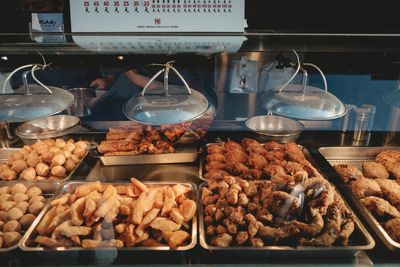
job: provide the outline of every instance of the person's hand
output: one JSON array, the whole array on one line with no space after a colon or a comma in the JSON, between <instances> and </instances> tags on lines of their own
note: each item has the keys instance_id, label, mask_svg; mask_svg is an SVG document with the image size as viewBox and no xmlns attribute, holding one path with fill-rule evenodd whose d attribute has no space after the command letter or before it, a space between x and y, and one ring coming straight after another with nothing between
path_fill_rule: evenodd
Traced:
<instances>
[{"instance_id":1,"label":"person's hand","mask_svg":"<svg viewBox=\"0 0 400 267\"><path fill-rule=\"evenodd\" d=\"M111 77L105 77L103 78L97 78L92 81L89 86L92 88L98 89L101 90L106 90L110 88L112 86L113 82L114 79Z\"/></svg>"}]
</instances>

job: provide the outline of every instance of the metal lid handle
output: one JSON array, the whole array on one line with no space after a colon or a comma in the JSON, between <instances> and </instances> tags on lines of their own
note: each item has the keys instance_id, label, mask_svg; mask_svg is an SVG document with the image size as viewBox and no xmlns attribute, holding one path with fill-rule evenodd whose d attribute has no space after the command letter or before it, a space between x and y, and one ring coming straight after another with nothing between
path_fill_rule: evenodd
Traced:
<instances>
[{"instance_id":1,"label":"metal lid handle","mask_svg":"<svg viewBox=\"0 0 400 267\"><path fill-rule=\"evenodd\" d=\"M169 95L168 82L169 72L171 68L177 75L180 78L188 92L190 94L192 93L190 88L187 83L183 77L178 71L178 70L171 65L175 61L170 61L163 65L161 64L150 64L153 66L164 66L164 68L157 72L147 83L142 91L141 95L144 96L146 91L151 83L159 76L164 72L164 90L167 96Z\"/></svg>"}]
</instances>

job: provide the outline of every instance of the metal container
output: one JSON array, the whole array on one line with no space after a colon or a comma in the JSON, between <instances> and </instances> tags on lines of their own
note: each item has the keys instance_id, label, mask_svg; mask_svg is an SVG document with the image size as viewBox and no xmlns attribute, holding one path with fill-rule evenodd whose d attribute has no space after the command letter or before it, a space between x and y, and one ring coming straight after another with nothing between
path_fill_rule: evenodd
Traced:
<instances>
[{"instance_id":1,"label":"metal container","mask_svg":"<svg viewBox=\"0 0 400 267\"><path fill-rule=\"evenodd\" d=\"M50 183L55 183L68 181L70 178L74 176L77 171L81 168L82 164L85 160L87 156L89 153L89 151L87 151L83 158L81 160L72 171L68 175L65 179L55 180L32 181L31 182L35 183L39 182ZM4 163L8 161L8 158L12 153L21 150L18 148L0 148L0 163ZM19 179L15 180L19 182L21 181L25 181L26 180Z\"/></svg>"},{"instance_id":2,"label":"metal container","mask_svg":"<svg viewBox=\"0 0 400 267\"><path fill-rule=\"evenodd\" d=\"M36 236L36 228L44 216L50 208L50 203L48 203L28 230L19 243L20 249L24 251L36 252L55 251L71 252L76 251L101 251L118 250L118 252L122 252L126 251L130 252L137 251L154 251L152 252L161 251L176 251L178 252L187 251L195 247L197 243L197 213L192 220L191 231L192 229L191 241L188 245L180 247L176 249L172 249L168 246L156 247L126 247L117 249L112 247L108 248L100 248L90 249L79 247L68 248L60 247L52 249L47 249L42 247L36 246L31 246L32 242ZM76 187L84 184L88 182L70 182L65 184L55 197L55 198L60 197L66 193L73 193ZM198 195L197 191L197 187L192 183L178 183L188 186L192 189L191 194L189 198L197 202ZM151 187L159 186L172 185L179 184L176 182L143 182L147 185ZM123 185L127 183L104 183L102 184Z\"/></svg>"},{"instance_id":3,"label":"metal container","mask_svg":"<svg viewBox=\"0 0 400 267\"><path fill-rule=\"evenodd\" d=\"M318 149L319 152L332 166L338 164L346 164L353 165L362 170L362 162L367 162L374 161L376 156L381 152L388 149L395 150L400 150L400 147L322 147ZM348 193L351 194L351 199L355 204L356 208L359 210L363 217L371 228L384 244L387 248L393 251L400 251L400 243L396 242L388 235L386 231L381 224L371 213L359 200L358 198L353 195L350 189L346 188Z\"/></svg>"},{"instance_id":4,"label":"metal container","mask_svg":"<svg viewBox=\"0 0 400 267\"><path fill-rule=\"evenodd\" d=\"M16 135L22 139L25 144L32 144L38 141L50 138L54 138L67 135L75 131L79 125L80 121L78 117L74 116L64 115L56 115L54 116L45 117L26 122L17 127L16 131Z\"/></svg>"},{"instance_id":5,"label":"metal container","mask_svg":"<svg viewBox=\"0 0 400 267\"><path fill-rule=\"evenodd\" d=\"M151 155L147 154L133 155L127 155L105 156L101 156L99 157L104 166L109 166L127 165L150 164L158 164L181 163L188 163L195 162L198 156L198 152L196 146L192 145L187 145L183 146L178 144L175 148L176 149L174 153L156 154Z\"/></svg>"},{"instance_id":6,"label":"metal container","mask_svg":"<svg viewBox=\"0 0 400 267\"><path fill-rule=\"evenodd\" d=\"M42 190L43 195L47 201L53 197L61 188L62 183L60 182L48 183L41 181L34 182L30 181L17 181L13 180L15 181L0 181L0 188L3 187L8 186L12 186L18 183L22 183L23 184L27 187L37 186L38 187ZM18 248L19 244L17 242L17 244L11 247L7 248L0 248L0 253L3 252L8 252ZM21 232L22 237L21 240L27 232L27 230L25 233ZM35 222L39 217L38 215L32 225L36 223Z\"/></svg>"},{"instance_id":7,"label":"metal container","mask_svg":"<svg viewBox=\"0 0 400 267\"><path fill-rule=\"evenodd\" d=\"M258 137L262 140L274 140L281 143L294 142L298 139L301 133L304 129L304 125L302 123L292 119L281 116L269 115L262 116L258 116L250 118L245 122L246 127L250 130L256 133Z\"/></svg>"},{"instance_id":8,"label":"metal container","mask_svg":"<svg viewBox=\"0 0 400 267\"><path fill-rule=\"evenodd\" d=\"M220 247L211 245L207 243L205 226L204 221L204 210L202 205L200 202L201 209L199 219L199 238L201 247L213 253L225 253L229 255L246 255L250 254L256 256L265 256L269 254L284 255L284 256L293 255L326 256L353 255L360 251L370 250L375 246L375 242L360 221L356 215L355 217L355 230L350 241L349 246L314 247L310 246L271 245L257 248L245 246ZM199 192L202 192L202 188L208 183L206 181L199 186ZM350 207L345 203L350 210Z\"/></svg>"}]
</instances>

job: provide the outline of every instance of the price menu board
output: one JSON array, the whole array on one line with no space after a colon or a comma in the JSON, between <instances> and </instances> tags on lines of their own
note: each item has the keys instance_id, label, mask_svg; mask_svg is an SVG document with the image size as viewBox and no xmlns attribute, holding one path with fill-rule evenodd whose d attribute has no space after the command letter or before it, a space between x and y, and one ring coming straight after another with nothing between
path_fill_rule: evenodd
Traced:
<instances>
[{"instance_id":1,"label":"price menu board","mask_svg":"<svg viewBox=\"0 0 400 267\"><path fill-rule=\"evenodd\" d=\"M179 32L218 32L239 33L244 31L245 25L244 11L245 7L245 0L128 0L70 0L71 28L72 32Z\"/></svg>"}]
</instances>

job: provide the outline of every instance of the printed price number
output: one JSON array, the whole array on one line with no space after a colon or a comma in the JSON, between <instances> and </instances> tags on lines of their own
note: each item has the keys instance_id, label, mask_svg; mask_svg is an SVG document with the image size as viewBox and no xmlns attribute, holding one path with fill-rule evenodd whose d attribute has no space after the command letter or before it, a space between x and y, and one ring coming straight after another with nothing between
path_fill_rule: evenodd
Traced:
<instances>
[{"instance_id":1,"label":"printed price number","mask_svg":"<svg viewBox=\"0 0 400 267\"><path fill-rule=\"evenodd\" d=\"M110 2L108 1L104 1L103 3L103 7L104 6L108 7L110 4Z\"/></svg>"},{"instance_id":2,"label":"printed price number","mask_svg":"<svg viewBox=\"0 0 400 267\"><path fill-rule=\"evenodd\" d=\"M136 7L140 6L140 1L133 1L133 6Z\"/></svg>"},{"instance_id":3,"label":"printed price number","mask_svg":"<svg viewBox=\"0 0 400 267\"><path fill-rule=\"evenodd\" d=\"M88 1L84 1L83 5L84 3L84 7L89 7L90 6L90 2Z\"/></svg>"},{"instance_id":4,"label":"printed price number","mask_svg":"<svg viewBox=\"0 0 400 267\"><path fill-rule=\"evenodd\" d=\"M129 5L129 1L124 1L123 3L124 7L128 7Z\"/></svg>"},{"instance_id":5,"label":"printed price number","mask_svg":"<svg viewBox=\"0 0 400 267\"><path fill-rule=\"evenodd\" d=\"M149 7L150 5L150 1L143 1L143 6L145 7Z\"/></svg>"},{"instance_id":6,"label":"printed price number","mask_svg":"<svg viewBox=\"0 0 400 267\"><path fill-rule=\"evenodd\" d=\"M120 2L119 1L115 1L114 0L113 5L116 7L120 6Z\"/></svg>"}]
</instances>

